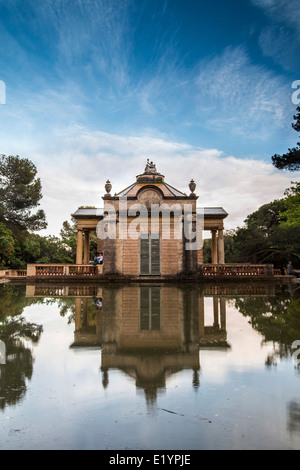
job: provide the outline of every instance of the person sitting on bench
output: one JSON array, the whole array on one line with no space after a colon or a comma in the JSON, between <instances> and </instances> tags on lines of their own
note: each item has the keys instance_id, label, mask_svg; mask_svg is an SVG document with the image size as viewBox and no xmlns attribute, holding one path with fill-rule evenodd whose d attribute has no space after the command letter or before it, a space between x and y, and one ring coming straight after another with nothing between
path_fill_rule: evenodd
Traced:
<instances>
[{"instance_id":1,"label":"person sitting on bench","mask_svg":"<svg viewBox=\"0 0 300 470\"><path fill-rule=\"evenodd\" d=\"M293 275L297 277L299 277L299 273L295 272L292 264L292 260L291 262L290 260L287 266L287 274L289 275Z\"/></svg>"}]
</instances>

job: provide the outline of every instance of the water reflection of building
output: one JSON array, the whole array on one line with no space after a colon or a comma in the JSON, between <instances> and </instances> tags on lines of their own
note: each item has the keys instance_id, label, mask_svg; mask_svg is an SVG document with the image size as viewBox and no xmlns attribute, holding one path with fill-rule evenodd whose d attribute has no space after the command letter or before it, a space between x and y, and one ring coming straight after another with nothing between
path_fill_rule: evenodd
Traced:
<instances>
[{"instance_id":1,"label":"water reflection of building","mask_svg":"<svg viewBox=\"0 0 300 470\"><path fill-rule=\"evenodd\" d=\"M119 289L103 291L103 311L102 348L102 369L105 380L107 380L108 370L115 368L120 369L135 379L137 387L144 389L148 403L154 401L156 396L157 390L165 387L166 378L171 374L184 369L193 370L194 385L197 385L198 379L197 375L200 367L199 360L199 306L196 292L192 290L188 292L171 286L127 286Z\"/></svg>"},{"instance_id":2,"label":"water reflection of building","mask_svg":"<svg viewBox=\"0 0 300 470\"><path fill-rule=\"evenodd\" d=\"M296 433L300 434L300 402L298 399L294 399L288 403L288 421L287 425L288 429L291 433Z\"/></svg>"},{"instance_id":3,"label":"water reflection of building","mask_svg":"<svg viewBox=\"0 0 300 470\"><path fill-rule=\"evenodd\" d=\"M101 346L101 368L103 376L102 384L106 387L109 381L109 370L117 368L134 378L137 387L144 389L148 403L154 401L158 390L165 387L167 377L184 369L191 370L191 383L196 388L199 384L199 347L228 346L226 339L226 311L225 298L218 295L218 293L210 294L213 298L213 312L209 312L210 317L213 316L213 324L209 326L205 323L204 295L199 287L185 285L180 287L171 284L157 285L138 285L64 286L53 287L39 285L28 287L28 294L36 296L75 297L75 326L73 347L81 347L95 345Z\"/></svg>"}]
</instances>

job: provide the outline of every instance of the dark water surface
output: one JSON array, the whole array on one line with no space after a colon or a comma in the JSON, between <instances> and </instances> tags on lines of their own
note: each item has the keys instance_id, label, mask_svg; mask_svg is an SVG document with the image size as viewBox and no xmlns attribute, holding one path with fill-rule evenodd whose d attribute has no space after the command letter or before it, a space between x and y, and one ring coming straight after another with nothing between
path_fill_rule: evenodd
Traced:
<instances>
[{"instance_id":1,"label":"dark water surface","mask_svg":"<svg viewBox=\"0 0 300 470\"><path fill-rule=\"evenodd\" d=\"M157 450L234 449L300 449L300 310L300 290L297 285L279 286L264 284L242 285L166 285L158 286L136 285L28 285L0 284L0 450L43 449Z\"/></svg>"}]
</instances>

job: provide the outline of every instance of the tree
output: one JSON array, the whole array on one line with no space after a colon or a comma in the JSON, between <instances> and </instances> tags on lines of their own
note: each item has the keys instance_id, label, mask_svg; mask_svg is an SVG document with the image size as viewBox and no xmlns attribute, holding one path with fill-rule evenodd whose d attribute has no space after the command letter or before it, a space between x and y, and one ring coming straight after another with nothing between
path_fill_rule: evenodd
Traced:
<instances>
[{"instance_id":1,"label":"tree","mask_svg":"<svg viewBox=\"0 0 300 470\"><path fill-rule=\"evenodd\" d=\"M63 222L63 226L61 230L60 231L60 236L64 244L69 247L70 251L70 255L72 259L72 262L75 262L76 257L77 239L77 228L76 221L72 216L71 218L71 222L65 221Z\"/></svg>"},{"instance_id":2,"label":"tree","mask_svg":"<svg viewBox=\"0 0 300 470\"><path fill-rule=\"evenodd\" d=\"M275 167L281 170L286 169L292 171L296 171L300 169L300 142L298 142L296 147L290 148L286 154L280 155L276 154L272 156L272 162ZM299 132L300 130L300 105L297 108L297 114L293 116L295 121L296 122L292 123L292 127Z\"/></svg>"},{"instance_id":3,"label":"tree","mask_svg":"<svg viewBox=\"0 0 300 470\"><path fill-rule=\"evenodd\" d=\"M300 228L299 205L300 188L298 182L296 185L288 189L284 193L286 197L261 206L259 209L248 216L245 221L245 227L237 229L232 238L232 244L229 258L226 258L227 262L273 263L277 267L281 267L287 264L288 258L295 260L298 265L300 258Z\"/></svg>"},{"instance_id":4,"label":"tree","mask_svg":"<svg viewBox=\"0 0 300 470\"><path fill-rule=\"evenodd\" d=\"M285 210L281 215L283 219L281 222L281 226L290 227L300 226L300 182L291 182L295 185L287 189L284 193L286 197L284 201L285 206Z\"/></svg>"},{"instance_id":5,"label":"tree","mask_svg":"<svg viewBox=\"0 0 300 470\"><path fill-rule=\"evenodd\" d=\"M231 261L236 262L240 262L261 263L265 261L266 257L270 255L270 249L273 248L272 238L279 225L280 218L280 214L284 209L284 204L283 200L276 200L272 202L261 206L258 210L247 216L245 223L245 227L236 229L237 230L233 237L232 257ZM270 262L270 258L266 261Z\"/></svg>"},{"instance_id":6,"label":"tree","mask_svg":"<svg viewBox=\"0 0 300 470\"><path fill-rule=\"evenodd\" d=\"M37 170L34 164L28 159L17 156L10 156L0 155L0 222L2 222L9 228L16 232L20 230L29 230L33 231L46 228L47 225L44 211L42 209L32 214L32 210L39 206L39 202L42 197L40 178L36 178Z\"/></svg>"},{"instance_id":7,"label":"tree","mask_svg":"<svg viewBox=\"0 0 300 470\"><path fill-rule=\"evenodd\" d=\"M44 263L48 264L51 263L72 263L73 261L71 249L60 238L53 236L48 236L44 237L37 234L30 234L28 233L21 243L22 251L22 258L26 264L35 263L39 264Z\"/></svg>"},{"instance_id":8,"label":"tree","mask_svg":"<svg viewBox=\"0 0 300 470\"><path fill-rule=\"evenodd\" d=\"M14 253L15 249L15 242L11 232L4 224L0 222L0 266L3 267L7 264L7 262Z\"/></svg>"},{"instance_id":9,"label":"tree","mask_svg":"<svg viewBox=\"0 0 300 470\"><path fill-rule=\"evenodd\" d=\"M296 290L291 298L289 291L284 289L279 289L275 296L254 297L250 296L243 298L235 298L235 307L246 317L253 328L260 332L264 342L268 342L272 341L276 346L272 352L268 354L266 361L266 365L276 364L276 357L289 357L292 353L292 343L299 338L300 330L300 309L299 294Z\"/></svg>"}]
</instances>

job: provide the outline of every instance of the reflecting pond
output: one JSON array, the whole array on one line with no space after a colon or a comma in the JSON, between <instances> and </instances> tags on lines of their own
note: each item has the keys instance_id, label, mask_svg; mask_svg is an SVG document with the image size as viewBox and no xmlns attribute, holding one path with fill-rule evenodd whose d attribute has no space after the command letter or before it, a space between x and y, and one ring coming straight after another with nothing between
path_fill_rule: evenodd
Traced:
<instances>
[{"instance_id":1,"label":"reflecting pond","mask_svg":"<svg viewBox=\"0 0 300 470\"><path fill-rule=\"evenodd\" d=\"M0 292L0 450L34 449L138 450L265 449L300 449L300 369L298 363L298 349L300 357L300 288L295 285L252 284L220 285L210 283L205 285L100 284L56 285L49 284L23 285L1 284Z\"/></svg>"}]
</instances>

